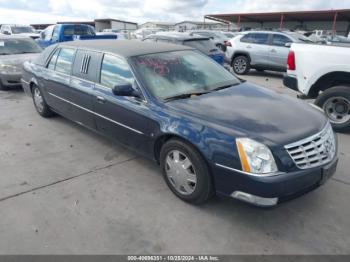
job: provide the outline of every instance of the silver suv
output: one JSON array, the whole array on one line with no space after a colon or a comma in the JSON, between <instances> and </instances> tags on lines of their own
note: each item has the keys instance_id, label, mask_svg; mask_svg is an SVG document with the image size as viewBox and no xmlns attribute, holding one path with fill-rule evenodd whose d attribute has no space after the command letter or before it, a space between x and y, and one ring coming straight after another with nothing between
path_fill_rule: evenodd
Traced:
<instances>
[{"instance_id":1,"label":"silver suv","mask_svg":"<svg viewBox=\"0 0 350 262\"><path fill-rule=\"evenodd\" d=\"M255 31L249 31L235 37L228 42L226 53L226 61L230 63L235 73L241 75L248 73L251 68L261 71L265 70L280 71L286 71L287 67L287 63L286 63L291 43L298 42L302 42L313 43L310 39L300 34L293 32Z\"/></svg>"}]
</instances>

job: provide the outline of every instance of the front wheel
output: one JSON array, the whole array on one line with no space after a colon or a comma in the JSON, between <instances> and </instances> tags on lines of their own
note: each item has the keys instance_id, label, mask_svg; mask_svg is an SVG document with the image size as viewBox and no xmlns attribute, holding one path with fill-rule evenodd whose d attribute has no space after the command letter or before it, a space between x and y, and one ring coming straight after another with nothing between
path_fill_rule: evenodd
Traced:
<instances>
[{"instance_id":1,"label":"front wheel","mask_svg":"<svg viewBox=\"0 0 350 262\"><path fill-rule=\"evenodd\" d=\"M235 73L239 75L243 75L248 73L250 69L250 62L248 57L244 56L238 56L234 58L232 62L232 66Z\"/></svg>"},{"instance_id":2,"label":"front wheel","mask_svg":"<svg viewBox=\"0 0 350 262\"><path fill-rule=\"evenodd\" d=\"M34 86L32 89L32 94L34 105L37 111L41 116L46 118L50 117L54 114L50 108L47 104L45 100L39 87L35 85Z\"/></svg>"},{"instance_id":3,"label":"front wheel","mask_svg":"<svg viewBox=\"0 0 350 262\"><path fill-rule=\"evenodd\" d=\"M326 115L329 119L335 131L343 132L350 131L350 87L344 86L337 86L329 89L319 95L315 102L316 105L323 109Z\"/></svg>"},{"instance_id":4,"label":"front wheel","mask_svg":"<svg viewBox=\"0 0 350 262\"><path fill-rule=\"evenodd\" d=\"M194 204L200 204L204 203L212 197L214 193L211 176L206 162L200 154L190 145L178 139L172 139L165 143L161 150L160 157L161 167L165 181L170 189L176 196L185 201Z\"/></svg>"}]
</instances>

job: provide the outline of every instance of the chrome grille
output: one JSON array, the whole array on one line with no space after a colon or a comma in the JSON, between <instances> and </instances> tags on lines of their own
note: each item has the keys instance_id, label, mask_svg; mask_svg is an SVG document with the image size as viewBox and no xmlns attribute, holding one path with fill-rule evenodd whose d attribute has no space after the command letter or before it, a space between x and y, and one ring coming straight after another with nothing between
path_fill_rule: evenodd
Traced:
<instances>
[{"instance_id":1,"label":"chrome grille","mask_svg":"<svg viewBox=\"0 0 350 262\"><path fill-rule=\"evenodd\" d=\"M317 134L302 140L285 146L285 148L288 152L291 157L298 168L302 169L306 169L320 166L329 162L332 161L336 153L336 142L334 134L331 125L328 123L324 129L319 133Z\"/></svg>"}]
</instances>

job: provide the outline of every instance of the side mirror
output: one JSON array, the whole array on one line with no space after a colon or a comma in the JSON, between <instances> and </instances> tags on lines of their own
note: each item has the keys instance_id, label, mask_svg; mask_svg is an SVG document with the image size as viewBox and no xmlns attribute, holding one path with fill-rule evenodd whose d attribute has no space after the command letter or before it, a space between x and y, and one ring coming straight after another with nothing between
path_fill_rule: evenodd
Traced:
<instances>
[{"instance_id":1,"label":"side mirror","mask_svg":"<svg viewBox=\"0 0 350 262\"><path fill-rule=\"evenodd\" d=\"M290 48L292 44L293 43L288 42L290 43L286 43L285 46L285 47Z\"/></svg>"},{"instance_id":2,"label":"side mirror","mask_svg":"<svg viewBox=\"0 0 350 262\"><path fill-rule=\"evenodd\" d=\"M4 31L3 34L7 35L11 35L12 34L8 31Z\"/></svg>"},{"instance_id":3,"label":"side mirror","mask_svg":"<svg viewBox=\"0 0 350 262\"><path fill-rule=\"evenodd\" d=\"M117 96L124 96L135 97L139 98L141 96L139 91L135 90L130 83L124 83L126 84L122 84L114 86L112 90L113 94Z\"/></svg>"}]
</instances>

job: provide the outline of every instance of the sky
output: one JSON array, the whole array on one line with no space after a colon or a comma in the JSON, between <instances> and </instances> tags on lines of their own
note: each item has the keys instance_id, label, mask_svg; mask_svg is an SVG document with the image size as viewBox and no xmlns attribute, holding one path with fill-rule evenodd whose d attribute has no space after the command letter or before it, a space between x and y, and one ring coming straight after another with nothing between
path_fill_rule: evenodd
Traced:
<instances>
[{"instance_id":1,"label":"sky","mask_svg":"<svg viewBox=\"0 0 350 262\"><path fill-rule=\"evenodd\" d=\"M58 21L80 21L93 20L96 18L111 18L140 23L151 21L179 22L185 20L197 20L202 21L204 15L208 14L223 13L260 12L275 11L291 11L310 10L337 9L350 8L350 0L0 0L0 24L5 23L31 24L34 23L54 23Z\"/></svg>"}]
</instances>

